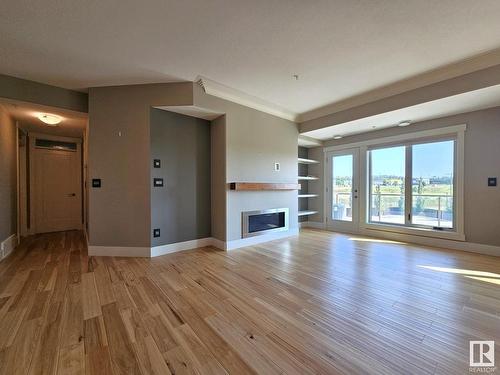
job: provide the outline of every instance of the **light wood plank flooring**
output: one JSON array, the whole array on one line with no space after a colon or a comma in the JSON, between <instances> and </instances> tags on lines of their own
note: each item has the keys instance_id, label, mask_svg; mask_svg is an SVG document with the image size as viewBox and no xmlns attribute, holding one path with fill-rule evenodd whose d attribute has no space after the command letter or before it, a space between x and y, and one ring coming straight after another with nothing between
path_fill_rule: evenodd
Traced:
<instances>
[{"instance_id":1,"label":"light wood plank flooring","mask_svg":"<svg viewBox=\"0 0 500 375\"><path fill-rule=\"evenodd\" d=\"M214 374L466 374L469 370L469 340L495 340L497 344L496 358L500 361L500 259L462 252L425 248L311 230L306 230L300 236L224 253L212 248L197 249L151 259L88 257L82 234L78 232L55 233L30 237L8 258L0 263L0 374Z\"/></svg>"}]
</instances>

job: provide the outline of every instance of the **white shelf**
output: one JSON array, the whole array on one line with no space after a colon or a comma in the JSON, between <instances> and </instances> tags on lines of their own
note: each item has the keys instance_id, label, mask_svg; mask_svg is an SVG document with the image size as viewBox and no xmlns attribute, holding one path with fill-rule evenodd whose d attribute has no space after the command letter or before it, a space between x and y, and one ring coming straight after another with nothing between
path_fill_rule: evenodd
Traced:
<instances>
[{"instance_id":1,"label":"white shelf","mask_svg":"<svg viewBox=\"0 0 500 375\"><path fill-rule=\"evenodd\" d=\"M311 198L318 197L318 194L300 194L299 193L298 198Z\"/></svg>"},{"instance_id":2,"label":"white shelf","mask_svg":"<svg viewBox=\"0 0 500 375\"><path fill-rule=\"evenodd\" d=\"M312 176L298 176L298 180L318 180L318 177Z\"/></svg>"},{"instance_id":3,"label":"white shelf","mask_svg":"<svg viewBox=\"0 0 500 375\"><path fill-rule=\"evenodd\" d=\"M300 211L298 212L298 216L304 216L316 214L319 211L312 211L309 210L305 211Z\"/></svg>"},{"instance_id":4,"label":"white shelf","mask_svg":"<svg viewBox=\"0 0 500 375\"><path fill-rule=\"evenodd\" d=\"M318 164L319 162L319 161L311 159L302 158L298 158L298 163L301 164Z\"/></svg>"}]
</instances>

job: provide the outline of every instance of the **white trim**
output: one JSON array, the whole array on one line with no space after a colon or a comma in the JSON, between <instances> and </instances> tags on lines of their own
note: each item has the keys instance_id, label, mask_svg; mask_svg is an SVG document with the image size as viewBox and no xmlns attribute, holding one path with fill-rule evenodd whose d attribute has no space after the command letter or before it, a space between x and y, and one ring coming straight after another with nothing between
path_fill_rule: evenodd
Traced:
<instances>
[{"instance_id":1,"label":"white trim","mask_svg":"<svg viewBox=\"0 0 500 375\"><path fill-rule=\"evenodd\" d=\"M500 256L500 246L487 245L461 241L457 241L452 239L436 238L427 237L415 235L391 232L368 230L362 230L363 235L398 241L403 242L407 242L426 246L451 249L495 256Z\"/></svg>"},{"instance_id":2,"label":"white trim","mask_svg":"<svg viewBox=\"0 0 500 375\"><path fill-rule=\"evenodd\" d=\"M229 241L226 242L225 246L225 250L232 250L237 249L243 247L250 246L270 241L287 237L294 236L299 234L299 228L294 228L296 229L291 229L285 232L281 232L266 234L264 235L245 238Z\"/></svg>"},{"instance_id":3,"label":"white trim","mask_svg":"<svg viewBox=\"0 0 500 375\"><path fill-rule=\"evenodd\" d=\"M465 123L459 125L451 126L409 133L393 136L372 139L360 142L351 143L331 146L323 149L325 158L324 169L324 175L327 176L328 170L328 158L330 153L347 150L354 148L360 148L360 174L359 192L360 202L359 227L359 233L387 232L400 233L406 235L429 237L435 239L439 238L448 240L461 241L465 241L464 216L464 203L465 133L467 126ZM423 229L416 227L405 227L396 225L369 223L367 210L369 200L367 187L369 183L369 173L367 151L370 146L412 141L442 136L451 135L456 137L455 167L456 179L455 183L456 187L455 226L456 231L441 231L429 229ZM328 201L323 199L325 219L328 214ZM324 178L323 191L326 195L327 183L327 178Z\"/></svg>"},{"instance_id":4,"label":"white trim","mask_svg":"<svg viewBox=\"0 0 500 375\"><path fill-rule=\"evenodd\" d=\"M42 133L32 132L28 132L29 136L38 139L38 138L48 140L66 142L70 142L78 144L82 144L82 138L68 137L59 136Z\"/></svg>"},{"instance_id":5,"label":"white trim","mask_svg":"<svg viewBox=\"0 0 500 375\"><path fill-rule=\"evenodd\" d=\"M370 146L387 143L392 143L408 141L413 141L420 138L423 138L439 136L451 134L455 134L459 135L465 132L467 125L465 124L451 126L419 131L392 136L371 139L364 141L329 146L323 148L324 153L331 151L337 151L345 149L360 147L365 146Z\"/></svg>"},{"instance_id":6,"label":"white trim","mask_svg":"<svg viewBox=\"0 0 500 375\"><path fill-rule=\"evenodd\" d=\"M325 216L326 227L335 230L337 229L352 232L358 232L359 228L363 221L361 217L361 212L360 210L362 197L360 187L363 183L360 173L361 173L361 159L360 147L350 149L346 149L338 151L331 151L326 154L326 158L325 165L330 163L334 157L339 156L351 155L352 157L353 174L352 179L353 186L351 191L354 196L352 200L352 221L348 221L336 220L331 217L331 211L330 209L333 205L333 197L332 192L326 190L331 187L330 183L327 185L327 181L332 181L333 166L329 165L324 171L325 181L325 196L324 205L326 205Z\"/></svg>"},{"instance_id":7,"label":"white trim","mask_svg":"<svg viewBox=\"0 0 500 375\"><path fill-rule=\"evenodd\" d=\"M153 257L160 256L177 252L187 250L210 246L223 250L232 250L243 247L255 245L261 243L283 238L298 235L299 229L292 229L285 232L270 233L265 235L251 237L225 242L215 238L210 237L188 241L151 247L92 246L88 246L88 256L105 256L128 257Z\"/></svg>"},{"instance_id":8,"label":"white trim","mask_svg":"<svg viewBox=\"0 0 500 375\"><path fill-rule=\"evenodd\" d=\"M196 79L196 83L202 87L206 94L214 96L251 108L291 121L296 121L299 114L267 101L233 88L227 86L199 75Z\"/></svg>"},{"instance_id":9,"label":"white trim","mask_svg":"<svg viewBox=\"0 0 500 375\"><path fill-rule=\"evenodd\" d=\"M151 257L154 257L168 254L180 251L188 250L203 247L210 246L213 244L213 240L210 236L206 238L198 239L187 241L169 244L151 247Z\"/></svg>"},{"instance_id":10,"label":"white trim","mask_svg":"<svg viewBox=\"0 0 500 375\"><path fill-rule=\"evenodd\" d=\"M310 137L303 135L299 135L298 138L298 146L303 147L309 148L314 147L319 147L323 145L323 141L320 140L315 138Z\"/></svg>"},{"instance_id":11,"label":"white trim","mask_svg":"<svg viewBox=\"0 0 500 375\"><path fill-rule=\"evenodd\" d=\"M103 256L126 257L151 257L151 247L137 247L115 246L88 246L88 256Z\"/></svg>"},{"instance_id":12,"label":"white trim","mask_svg":"<svg viewBox=\"0 0 500 375\"><path fill-rule=\"evenodd\" d=\"M227 250L226 247L226 242L215 238L212 238L212 246L221 250Z\"/></svg>"},{"instance_id":13,"label":"white trim","mask_svg":"<svg viewBox=\"0 0 500 375\"><path fill-rule=\"evenodd\" d=\"M5 258L10 255L15 248L15 247L19 245L19 238L17 234L13 234L0 243L0 260L4 259Z\"/></svg>"},{"instance_id":14,"label":"white trim","mask_svg":"<svg viewBox=\"0 0 500 375\"><path fill-rule=\"evenodd\" d=\"M306 221L304 222L300 222L299 225L300 228L307 228L322 229L326 229L326 226L324 222L316 222L310 221Z\"/></svg>"},{"instance_id":15,"label":"white trim","mask_svg":"<svg viewBox=\"0 0 500 375\"><path fill-rule=\"evenodd\" d=\"M406 235L410 235L427 237L445 239L457 241L465 241L465 235L459 232L442 230L444 231L433 230L428 228L424 228L405 226L401 226L388 224L378 223L364 223L361 228L360 232L364 233L383 232L389 232L398 233Z\"/></svg>"}]
</instances>

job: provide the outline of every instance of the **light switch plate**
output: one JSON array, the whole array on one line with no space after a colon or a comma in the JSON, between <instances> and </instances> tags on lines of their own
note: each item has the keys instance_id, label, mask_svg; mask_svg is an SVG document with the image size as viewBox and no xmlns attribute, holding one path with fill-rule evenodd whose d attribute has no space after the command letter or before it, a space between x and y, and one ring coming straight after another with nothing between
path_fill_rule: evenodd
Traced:
<instances>
[{"instance_id":1,"label":"light switch plate","mask_svg":"<svg viewBox=\"0 0 500 375\"><path fill-rule=\"evenodd\" d=\"M163 187L164 185L163 178L154 178L153 182L153 186L156 187Z\"/></svg>"},{"instance_id":2,"label":"light switch plate","mask_svg":"<svg viewBox=\"0 0 500 375\"><path fill-rule=\"evenodd\" d=\"M161 160L159 159L154 159L153 163L153 167L156 168L161 168Z\"/></svg>"},{"instance_id":3,"label":"light switch plate","mask_svg":"<svg viewBox=\"0 0 500 375\"><path fill-rule=\"evenodd\" d=\"M154 230L153 228L153 237L155 238L160 237L160 230L159 228L155 228Z\"/></svg>"},{"instance_id":4,"label":"light switch plate","mask_svg":"<svg viewBox=\"0 0 500 375\"><path fill-rule=\"evenodd\" d=\"M488 177L488 185L489 187L493 187L497 186L497 177Z\"/></svg>"}]
</instances>

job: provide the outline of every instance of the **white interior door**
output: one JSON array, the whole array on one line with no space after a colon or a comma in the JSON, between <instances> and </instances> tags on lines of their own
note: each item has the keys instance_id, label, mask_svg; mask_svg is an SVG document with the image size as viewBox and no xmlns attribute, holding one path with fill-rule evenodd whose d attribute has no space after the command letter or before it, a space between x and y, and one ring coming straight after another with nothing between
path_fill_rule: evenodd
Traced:
<instances>
[{"instance_id":1,"label":"white interior door","mask_svg":"<svg viewBox=\"0 0 500 375\"><path fill-rule=\"evenodd\" d=\"M39 233L80 229L82 220L81 181L80 147L78 146L77 151L69 151L35 148L33 149L34 163L34 184L35 232Z\"/></svg>"},{"instance_id":2,"label":"white interior door","mask_svg":"<svg viewBox=\"0 0 500 375\"><path fill-rule=\"evenodd\" d=\"M359 148L331 152L327 153L327 169L326 177L327 184L326 188L327 200L327 209L326 216L328 229L346 232L357 233L359 228L359 153Z\"/></svg>"}]
</instances>

